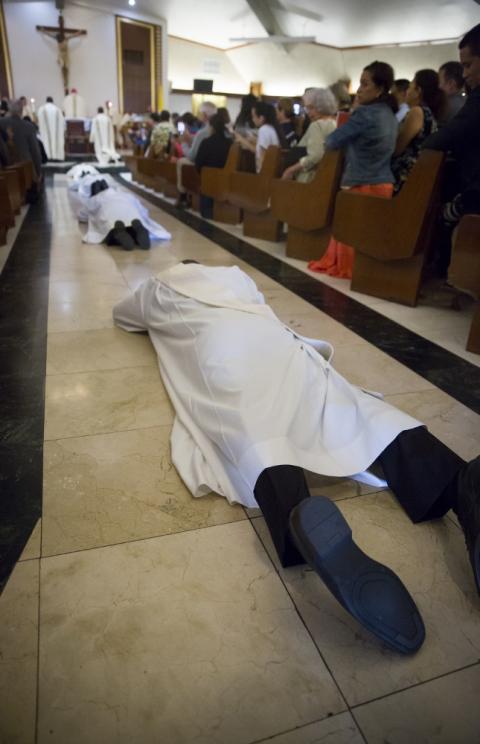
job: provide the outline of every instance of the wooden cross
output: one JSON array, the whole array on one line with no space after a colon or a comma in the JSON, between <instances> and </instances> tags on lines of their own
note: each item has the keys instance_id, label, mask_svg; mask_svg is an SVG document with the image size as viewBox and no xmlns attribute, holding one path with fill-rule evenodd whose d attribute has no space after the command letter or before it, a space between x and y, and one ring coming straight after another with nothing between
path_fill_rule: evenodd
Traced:
<instances>
[{"instance_id":1,"label":"wooden cross","mask_svg":"<svg viewBox=\"0 0 480 744\"><path fill-rule=\"evenodd\" d=\"M68 41L72 38L88 34L86 30L74 29L66 28L64 22L63 14L60 9L59 14L58 27L42 26L37 25L36 30L56 40L58 45L58 62L61 68L65 92L67 92L69 80L69 62Z\"/></svg>"}]
</instances>

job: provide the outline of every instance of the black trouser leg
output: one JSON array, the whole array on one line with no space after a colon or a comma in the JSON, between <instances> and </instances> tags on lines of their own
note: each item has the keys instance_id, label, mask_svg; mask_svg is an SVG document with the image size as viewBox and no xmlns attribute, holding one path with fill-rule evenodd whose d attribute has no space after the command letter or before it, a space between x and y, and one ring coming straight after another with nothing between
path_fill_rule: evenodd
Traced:
<instances>
[{"instance_id":1,"label":"black trouser leg","mask_svg":"<svg viewBox=\"0 0 480 744\"><path fill-rule=\"evenodd\" d=\"M456 477L464 461L438 440L424 426L402 432L377 458L383 469L388 485L413 522L419 522L441 517L452 508L456 508ZM300 467L284 465L264 469L258 479L253 492L265 519L283 567L304 563L304 559L294 545L289 534L289 514L295 506L310 495L303 471Z\"/></svg>"},{"instance_id":2,"label":"black trouser leg","mask_svg":"<svg viewBox=\"0 0 480 744\"><path fill-rule=\"evenodd\" d=\"M295 506L310 495L303 470L297 466L282 465L266 468L260 475L255 485L254 492L255 497L265 519L280 560L283 566L286 567L304 563L304 559L293 543L289 533L289 514Z\"/></svg>"},{"instance_id":3,"label":"black trouser leg","mask_svg":"<svg viewBox=\"0 0 480 744\"><path fill-rule=\"evenodd\" d=\"M442 517L450 509L456 507L456 475L465 462L429 432L424 425L410 430L403 431L381 454L378 459L383 469L388 485L413 522L419 522Z\"/></svg>"}]
</instances>

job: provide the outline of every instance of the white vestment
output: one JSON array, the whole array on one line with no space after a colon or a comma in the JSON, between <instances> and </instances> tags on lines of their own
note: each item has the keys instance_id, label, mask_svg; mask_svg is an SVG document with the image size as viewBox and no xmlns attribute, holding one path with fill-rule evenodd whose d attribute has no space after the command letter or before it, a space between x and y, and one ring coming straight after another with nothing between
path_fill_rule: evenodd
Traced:
<instances>
[{"instance_id":1,"label":"white vestment","mask_svg":"<svg viewBox=\"0 0 480 744\"><path fill-rule=\"evenodd\" d=\"M120 160L120 155L115 151L114 134L113 125L111 119L108 115L100 113L93 118L90 134L90 140L94 145L95 152L98 162L103 165L107 164L112 160Z\"/></svg>"},{"instance_id":2,"label":"white vestment","mask_svg":"<svg viewBox=\"0 0 480 744\"><path fill-rule=\"evenodd\" d=\"M269 307L251 279L237 267L208 267L195 264L178 264L147 280L129 297L115 306L113 313L115 323L126 330L137 331L147 330L157 353L161 376L176 412L171 438L172 459L180 475L193 495L200 496L212 490L247 507L255 507L254 486L264 468L280 465L295 465L319 474L369 480L368 468L401 431L419 426L420 422L401 412L377 397L348 383L332 366L333 349L327 342L301 338L282 323Z\"/></svg>"},{"instance_id":3,"label":"white vestment","mask_svg":"<svg viewBox=\"0 0 480 744\"><path fill-rule=\"evenodd\" d=\"M98 244L104 240L117 221L122 221L127 228L134 220L139 220L148 231L151 237L155 239L169 240L171 236L161 225L150 219L148 211L135 196L122 190L116 190L110 188L88 198L79 195L79 199L83 199L83 205L87 211L88 227L87 231L82 240L87 243Z\"/></svg>"},{"instance_id":4,"label":"white vestment","mask_svg":"<svg viewBox=\"0 0 480 744\"><path fill-rule=\"evenodd\" d=\"M41 139L45 148L46 153L49 160L64 160L65 128L65 121L61 111L54 103L47 102L38 109L38 123Z\"/></svg>"},{"instance_id":5,"label":"white vestment","mask_svg":"<svg viewBox=\"0 0 480 744\"><path fill-rule=\"evenodd\" d=\"M77 93L71 93L65 97L62 106L64 114L67 119L86 118L87 116L85 99Z\"/></svg>"},{"instance_id":6,"label":"white vestment","mask_svg":"<svg viewBox=\"0 0 480 744\"><path fill-rule=\"evenodd\" d=\"M71 167L66 174L69 185L69 189L72 183L76 183L78 185L80 181L84 176L89 175L99 175L100 173L94 166L89 163L80 163L76 165Z\"/></svg>"},{"instance_id":7,"label":"white vestment","mask_svg":"<svg viewBox=\"0 0 480 744\"><path fill-rule=\"evenodd\" d=\"M107 174L101 174L97 172L91 173L82 171L82 175L75 179L69 179L67 186L67 192L70 206L74 215L79 222L88 222L89 214L89 200L91 199L92 185L99 180L107 183L109 189L116 191L117 187L113 179Z\"/></svg>"}]
</instances>

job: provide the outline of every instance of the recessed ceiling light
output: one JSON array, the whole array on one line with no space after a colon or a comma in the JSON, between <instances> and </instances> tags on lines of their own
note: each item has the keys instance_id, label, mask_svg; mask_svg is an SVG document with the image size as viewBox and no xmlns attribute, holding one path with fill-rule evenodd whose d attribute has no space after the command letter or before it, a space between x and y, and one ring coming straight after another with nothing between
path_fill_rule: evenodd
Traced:
<instances>
[{"instance_id":1,"label":"recessed ceiling light","mask_svg":"<svg viewBox=\"0 0 480 744\"><path fill-rule=\"evenodd\" d=\"M135 6L136 2L136 0L128 0L129 7L130 6Z\"/></svg>"}]
</instances>

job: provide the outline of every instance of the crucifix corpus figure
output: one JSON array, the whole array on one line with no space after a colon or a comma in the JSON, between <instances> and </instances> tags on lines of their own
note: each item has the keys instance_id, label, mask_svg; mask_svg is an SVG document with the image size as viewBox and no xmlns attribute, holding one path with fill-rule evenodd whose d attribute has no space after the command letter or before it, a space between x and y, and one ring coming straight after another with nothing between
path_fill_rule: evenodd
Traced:
<instances>
[{"instance_id":1,"label":"crucifix corpus figure","mask_svg":"<svg viewBox=\"0 0 480 744\"><path fill-rule=\"evenodd\" d=\"M61 10L59 13L59 23L58 27L42 26L37 25L36 30L56 40L58 45L58 63L61 69L64 88L67 89L69 84L69 58L68 41L73 38L87 34L87 30L65 28L63 14Z\"/></svg>"}]
</instances>

